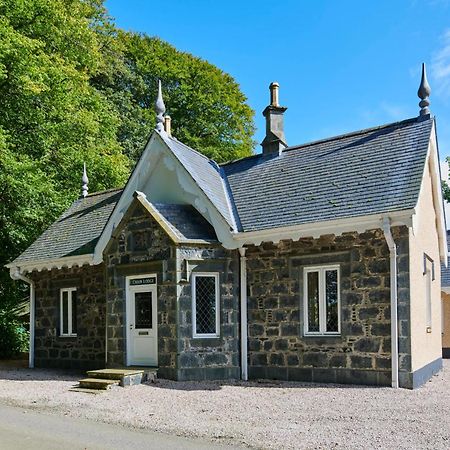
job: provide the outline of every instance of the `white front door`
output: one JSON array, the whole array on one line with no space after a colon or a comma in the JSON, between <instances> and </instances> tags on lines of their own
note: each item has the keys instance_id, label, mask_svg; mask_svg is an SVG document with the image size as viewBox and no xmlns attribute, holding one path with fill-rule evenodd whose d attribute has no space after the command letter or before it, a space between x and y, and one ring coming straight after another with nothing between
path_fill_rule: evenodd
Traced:
<instances>
[{"instance_id":1,"label":"white front door","mask_svg":"<svg viewBox=\"0 0 450 450\"><path fill-rule=\"evenodd\" d=\"M127 365L157 366L158 347L157 338L157 296L156 275L144 275L127 277Z\"/></svg>"}]
</instances>

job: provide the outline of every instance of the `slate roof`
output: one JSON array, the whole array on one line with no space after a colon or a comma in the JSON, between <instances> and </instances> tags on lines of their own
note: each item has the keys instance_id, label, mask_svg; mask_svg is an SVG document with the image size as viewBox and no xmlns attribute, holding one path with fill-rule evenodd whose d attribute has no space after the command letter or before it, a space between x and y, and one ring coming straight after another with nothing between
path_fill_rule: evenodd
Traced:
<instances>
[{"instance_id":1,"label":"slate roof","mask_svg":"<svg viewBox=\"0 0 450 450\"><path fill-rule=\"evenodd\" d=\"M63 215L46 230L29 248L12 262L17 265L37 260L42 261L62 258L68 256L80 255L93 253L97 241L123 190L109 190L92 194L84 198L76 200Z\"/></svg>"},{"instance_id":2,"label":"slate roof","mask_svg":"<svg viewBox=\"0 0 450 450\"><path fill-rule=\"evenodd\" d=\"M180 240L180 241L199 240L203 240L211 242L217 242L217 237L214 229L195 208L190 205L186 205L159 203L153 203L153 205L169 224L171 228Z\"/></svg>"},{"instance_id":3,"label":"slate roof","mask_svg":"<svg viewBox=\"0 0 450 450\"><path fill-rule=\"evenodd\" d=\"M222 165L230 187L243 231L252 231L388 212L413 208L417 203L433 120L419 120L415 118L408 120L285 149L280 156L258 155Z\"/></svg>"},{"instance_id":4,"label":"slate roof","mask_svg":"<svg viewBox=\"0 0 450 450\"><path fill-rule=\"evenodd\" d=\"M233 230L236 226L230 200L228 195L226 182L223 171L217 163L175 139L166 137L164 140L177 158L190 174L198 185L214 205Z\"/></svg>"},{"instance_id":5,"label":"slate roof","mask_svg":"<svg viewBox=\"0 0 450 450\"><path fill-rule=\"evenodd\" d=\"M447 268L442 263L441 268L441 286L444 287L450 287L450 258L448 258L448 263ZM450 230L447 230L447 242L449 253L450 255Z\"/></svg>"},{"instance_id":6,"label":"slate roof","mask_svg":"<svg viewBox=\"0 0 450 450\"><path fill-rule=\"evenodd\" d=\"M433 120L413 118L403 121L285 149L281 155L258 155L219 165L173 138L163 137L172 152L215 206L232 229L246 232L346 218L411 209L417 205ZM122 189L96 193L74 202L70 208L20 256L12 264L20 265L24 263L92 253L104 227L121 195ZM181 240L200 239L215 241L217 237L212 227L192 206L172 205L157 203L155 207L166 220ZM448 281L450 286L450 271Z\"/></svg>"}]
</instances>

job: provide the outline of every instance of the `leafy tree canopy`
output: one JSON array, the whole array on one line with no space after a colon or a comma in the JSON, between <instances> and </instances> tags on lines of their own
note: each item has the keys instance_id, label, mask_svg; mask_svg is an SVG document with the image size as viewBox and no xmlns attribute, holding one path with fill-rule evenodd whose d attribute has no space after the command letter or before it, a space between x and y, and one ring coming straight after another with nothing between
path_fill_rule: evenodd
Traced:
<instances>
[{"instance_id":1,"label":"leafy tree canopy","mask_svg":"<svg viewBox=\"0 0 450 450\"><path fill-rule=\"evenodd\" d=\"M207 62L177 50L159 39L118 30L108 16L101 0L0 0L0 306L15 303L21 295L3 267L27 247L79 194L83 161L87 164L91 192L123 185L154 126L153 105L158 77L163 81L165 102L173 121L173 133L179 139L220 162L252 154L253 114L237 84L231 77Z\"/></svg>"}]
</instances>

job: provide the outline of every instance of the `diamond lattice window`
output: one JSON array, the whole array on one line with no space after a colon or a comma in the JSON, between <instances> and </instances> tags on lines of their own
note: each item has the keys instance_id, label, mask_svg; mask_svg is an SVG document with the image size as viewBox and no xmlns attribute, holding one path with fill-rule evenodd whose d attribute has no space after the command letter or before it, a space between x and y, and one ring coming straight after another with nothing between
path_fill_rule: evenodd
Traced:
<instances>
[{"instance_id":1,"label":"diamond lattice window","mask_svg":"<svg viewBox=\"0 0 450 450\"><path fill-rule=\"evenodd\" d=\"M326 266L322 267L306 268L304 280L305 286L304 304L305 334L340 334L340 305L339 282L339 267L335 266Z\"/></svg>"},{"instance_id":2,"label":"diamond lattice window","mask_svg":"<svg viewBox=\"0 0 450 450\"><path fill-rule=\"evenodd\" d=\"M208 275L193 274L193 293L194 327L194 335L211 336L218 336L218 278L216 274Z\"/></svg>"}]
</instances>

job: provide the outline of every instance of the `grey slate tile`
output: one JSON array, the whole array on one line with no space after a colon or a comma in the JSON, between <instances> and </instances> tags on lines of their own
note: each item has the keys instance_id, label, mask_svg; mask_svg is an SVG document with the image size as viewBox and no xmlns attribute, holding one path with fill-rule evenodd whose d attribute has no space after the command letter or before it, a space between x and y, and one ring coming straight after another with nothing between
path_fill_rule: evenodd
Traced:
<instances>
[{"instance_id":1,"label":"grey slate tile","mask_svg":"<svg viewBox=\"0 0 450 450\"><path fill-rule=\"evenodd\" d=\"M12 262L18 265L28 262L42 260L47 260L77 255L93 253L97 241L115 205L120 197L122 190L110 190L89 195L85 198L76 200L66 212L55 222L24 252Z\"/></svg>"}]
</instances>

